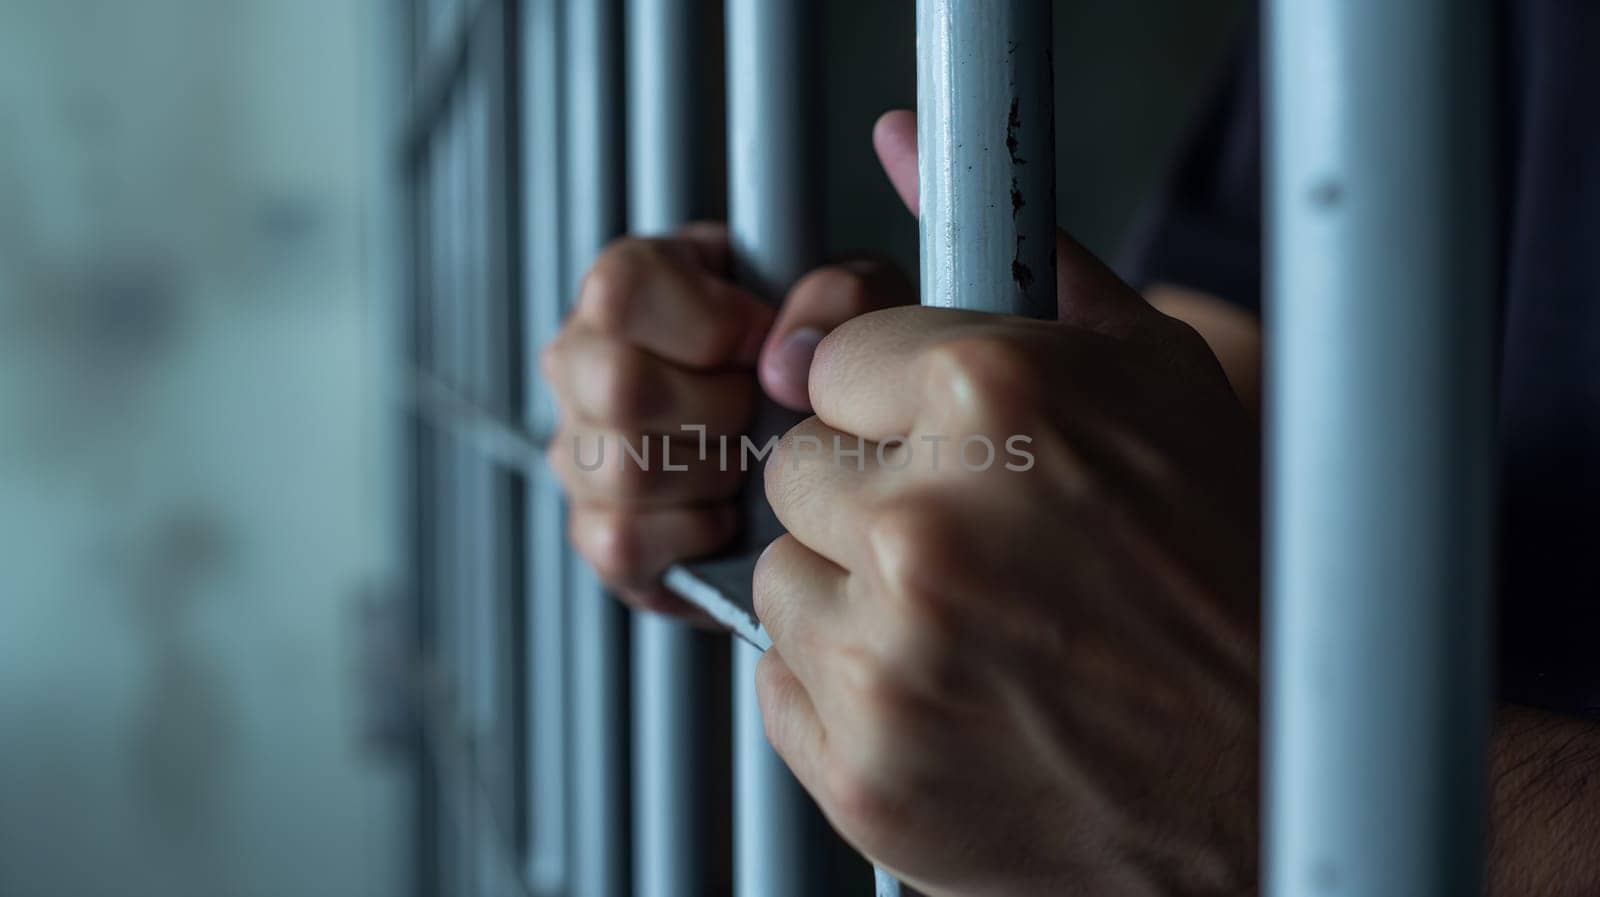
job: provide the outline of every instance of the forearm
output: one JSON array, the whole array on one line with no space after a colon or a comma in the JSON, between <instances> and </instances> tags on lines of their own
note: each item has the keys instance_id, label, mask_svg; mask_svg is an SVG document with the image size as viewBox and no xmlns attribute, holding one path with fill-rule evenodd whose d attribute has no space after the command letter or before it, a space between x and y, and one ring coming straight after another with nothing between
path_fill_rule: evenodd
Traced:
<instances>
[{"instance_id":1,"label":"forearm","mask_svg":"<svg viewBox=\"0 0 1600 897\"><path fill-rule=\"evenodd\" d=\"M1529 709L1507 706L1502 709L1496 722L1491 769L1490 897L1558 897L1600 894L1600 725ZM1243 403L1253 409L1259 407L1262 337L1255 316L1213 295L1174 285L1157 285L1146 291L1146 299L1161 311L1188 323L1206 339Z\"/></svg>"},{"instance_id":2,"label":"forearm","mask_svg":"<svg viewBox=\"0 0 1600 897\"><path fill-rule=\"evenodd\" d=\"M1491 819L1489 871L1491 897L1590 895L1600 893L1600 725L1523 708L1504 707L1496 722L1491 768Z\"/></svg>"}]
</instances>

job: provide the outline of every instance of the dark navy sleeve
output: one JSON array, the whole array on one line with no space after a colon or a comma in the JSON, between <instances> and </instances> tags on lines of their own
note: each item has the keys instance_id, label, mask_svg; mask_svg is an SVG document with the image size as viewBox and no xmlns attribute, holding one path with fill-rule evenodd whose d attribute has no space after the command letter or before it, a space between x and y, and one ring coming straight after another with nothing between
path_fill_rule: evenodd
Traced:
<instances>
[{"instance_id":1,"label":"dark navy sleeve","mask_svg":"<svg viewBox=\"0 0 1600 897\"><path fill-rule=\"evenodd\" d=\"M1253 25L1246 33L1222 81L1217 85L1183 142L1175 167L1142 218L1124 269L1136 287L1167 283L1196 289L1260 312L1262 259L1260 66L1257 30Z\"/></svg>"}]
</instances>

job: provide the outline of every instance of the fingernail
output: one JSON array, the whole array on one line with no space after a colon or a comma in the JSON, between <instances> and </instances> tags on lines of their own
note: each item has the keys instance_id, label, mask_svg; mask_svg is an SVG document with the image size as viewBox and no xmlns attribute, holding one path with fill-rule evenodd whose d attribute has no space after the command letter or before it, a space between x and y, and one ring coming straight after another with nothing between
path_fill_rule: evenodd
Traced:
<instances>
[{"instance_id":1,"label":"fingernail","mask_svg":"<svg viewBox=\"0 0 1600 897\"><path fill-rule=\"evenodd\" d=\"M783 391L786 395L781 397L793 402L803 402L807 399L809 370L818 345L827 333L815 327L803 327L788 335L768 359L768 384L770 388Z\"/></svg>"}]
</instances>

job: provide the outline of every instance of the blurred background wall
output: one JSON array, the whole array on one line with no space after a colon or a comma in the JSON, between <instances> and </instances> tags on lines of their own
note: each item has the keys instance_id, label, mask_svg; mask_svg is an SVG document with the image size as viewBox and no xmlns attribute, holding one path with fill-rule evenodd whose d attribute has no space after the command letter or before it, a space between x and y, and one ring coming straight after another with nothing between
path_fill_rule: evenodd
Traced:
<instances>
[{"instance_id":1,"label":"blurred background wall","mask_svg":"<svg viewBox=\"0 0 1600 897\"><path fill-rule=\"evenodd\" d=\"M0 7L0 893L3 897L398 896L414 885L412 765L386 746L405 714L373 700L403 689L374 664L403 593L403 493L394 462L401 265L393 161L405 76L393 46L402 4L385 0L6 0ZM1243 6L1239 0L1060 0L1056 15L1060 218L1092 248L1114 257L1225 47ZM916 229L879 173L868 142L871 123L884 108L915 105L913 0L828 0L826 95L829 249L882 251L915 269Z\"/></svg>"},{"instance_id":2,"label":"blurred background wall","mask_svg":"<svg viewBox=\"0 0 1600 897\"><path fill-rule=\"evenodd\" d=\"M377 219L385 145L379 3L343 0L8 0L0 5L0 893L9 897L219 897L223 895L392 896L406 891L407 769L364 741L356 672L363 615L393 589L381 315L386 303Z\"/></svg>"}]
</instances>

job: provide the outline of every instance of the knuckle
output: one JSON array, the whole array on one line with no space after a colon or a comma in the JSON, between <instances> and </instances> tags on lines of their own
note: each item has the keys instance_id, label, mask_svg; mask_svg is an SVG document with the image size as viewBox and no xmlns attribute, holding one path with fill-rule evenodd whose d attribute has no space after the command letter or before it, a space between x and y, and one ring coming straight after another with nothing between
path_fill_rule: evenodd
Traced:
<instances>
[{"instance_id":1,"label":"knuckle","mask_svg":"<svg viewBox=\"0 0 1600 897\"><path fill-rule=\"evenodd\" d=\"M591 474L595 479L595 487L607 495L620 499L637 498L651 493L656 482L653 468L644 463L637 462L619 445L618 450L608 455L605 462Z\"/></svg>"},{"instance_id":2,"label":"knuckle","mask_svg":"<svg viewBox=\"0 0 1600 897\"><path fill-rule=\"evenodd\" d=\"M838 307L850 318L876 307L871 282L863 273L845 266L831 265L815 270L808 278L808 290L821 297L825 297L830 305Z\"/></svg>"},{"instance_id":3,"label":"knuckle","mask_svg":"<svg viewBox=\"0 0 1600 897\"><path fill-rule=\"evenodd\" d=\"M850 680L867 733L881 736L898 731L903 720L909 717L910 699L897 670L890 668L898 662L893 645L884 645L888 649L868 653L863 650L844 650L840 652L840 662Z\"/></svg>"},{"instance_id":4,"label":"knuckle","mask_svg":"<svg viewBox=\"0 0 1600 897\"><path fill-rule=\"evenodd\" d=\"M642 575L644 554L637 529L630 515L612 512L588 512L572 516L572 536L580 551L604 581L619 582L635 579Z\"/></svg>"},{"instance_id":5,"label":"knuckle","mask_svg":"<svg viewBox=\"0 0 1600 897\"><path fill-rule=\"evenodd\" d=\"M761 705L763 720L769 741L777 743L778 728L776 722L786 706L786 678L779 668L774 654L766 653L757 662L755 672L755 687L758 699Z\"/></svg>"},{"instance_id":6,"label":"knuckle","mask_svg":"<svg viewBox=\"0 0 1600 897\"><path fill-rule=\"evenodd\" d=\"M763 487L769 502L775 506L786 506L790 497L792 468L798 466L790 461L795 458L793 443L787 435L775 443L762 470Z\"/></svg>"},{"instance_id":7,"label":"knuckle","mask_svg":"<svg viewBox=\"0 0 1600 897\"><path fill-rule=\"evenodd\" d=\"M539 357L540 371L547 382L555 383L561 380L560 374L565 365L567 352L564 335L568 331L564 330L545 345L540 352Z\"/></svg>"},{"instance_id":8,"label":"knuckle","mask_svg":"<svg viewBox=\"0 0 1600 897\"><path fill-rule=\"evenodd\" d=\"M580 290L580 302L589 316L601 330L613 333L622 330L633 306L641 282L652 265L659 262L659 250L647 241L636 238L619 238L605 248L587 272Z\"/></svg>"},{"instance_id":9,"label":"knuckle","mask_svg":"<svg viewBox=\"0 0 1600 897\"><path fill-rule=\"evenodd\" d=\"M778 598L779 571L783 565L785 556L793 548L794 538L786 533L774 541L759 557L752 579L752 605L758 619L771 628L770 622L780 610Z\"/></svg>"},{"instance_id":10,"label":"knuckle","mask_svg":"<svg viewBox=\"0 0 1600 897\"><path fill-rule=\"evenodd\" d=\"M606 348L594 374L592 407L588 410L596 419L625 426L636 423L651 413L650 384L647 378L643 356L620 345L611 345Z\"/></svg>"},{"instance_id":11,"label":"knuckle","mask_svg":"<svg viewBox=\"0 0 1600 897\"><path fill-rule=\"evenodd\" d=\"M763 729L769 743L782 754L788 749L789 720L794 703L800 698L796 691L799 686L793 675L786 670L777 656L769 652L757 662L755 673L755 688L762 719Z\"/></svg>"},{"instance_id":12,"label":"knuckle","mask_svg":"<svg viewBox=\"0 0 1600 897\"><path fill-rule=\"evenodd\" d=\"M878 576L884 588L892 595L914 606L931 605L936 594L931 586L948 573L948 558L959 553L939 516L940 510L927 502L902 500L875 509L867 525L867 539L876 563Z\"/></svg>"},{"instance_id":13,"label":"knuckle","mask_svg":"<svg viewBox=\"0 0 1600 897\"><path fill-rule=\"evenodd\" d=\"M901 828L906 816L904 790L895 786L893 770L889 765L858 757L846 756L840 751L824 769L822 786L833 813L843 827L859 837L872 841Z\"/></svg>"},{"instance_id":14,"label":"knuckle","mask_svg":"<svg viewBox=\"0 0 1600 897\"><path fill-rule=\"evenodd\" d=\"M1031 407L1037 398L1040 371L1032 352L1018 340L997 333L965 336L945 341L926 350L928 381L946 400L985 413L1007 407Z\"/></svg>"}]
</instances>

